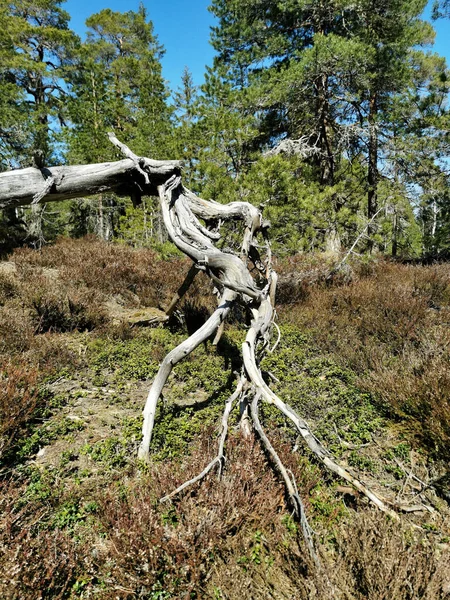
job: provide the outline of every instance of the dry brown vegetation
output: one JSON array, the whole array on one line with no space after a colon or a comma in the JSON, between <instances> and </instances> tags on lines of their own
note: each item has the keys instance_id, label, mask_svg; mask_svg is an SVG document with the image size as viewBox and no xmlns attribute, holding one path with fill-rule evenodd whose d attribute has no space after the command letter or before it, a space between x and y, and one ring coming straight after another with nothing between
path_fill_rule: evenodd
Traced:
<instances>
[{"instance_id":1,"label":"dry brown vegetation","mask_svg":"<svg viewBox=\"0 0 450 600\"><path fill-rule=\"evenodd\" d=\"M374 395L390 415L400 419L406 419L422 443L441 458L450 457L450 266L446 264L430 266L414 266L381 261L369 267L364 266L350 283L339 285L310 285L303 283L303 301L291 306L282 308L282 318L311 333L315 342L339 363L349 367L359 375L360 386Z\"/></svg>"},{"instance_id":2,"label":"dry brown vegetation","mask_svg":"<svg viewBox=\"0 0 450 600\"><path fill-rule=\"evenodd\" d=\"M20 508L20 491L6 490L0 542L2 557L1 594L4 599L73 598L127 599L136 598L230 598L305 600L310 599L382 600L445 599L450 592L450 562L448 552L439 555L425 534L413 536L410 530L371 510L349 515L329 530L322 523L319 533L331 540L321 548L322 567L318 569L309 559L297 527L284 508L283 488L268 467L260 449L251 442L234 437L229 446L230 467L220 485L212 478L175 504L159 504L158 499L181 481L197 472L210 452L208 436L203 436L187 461L180 463L170 461L153 466L149 473L111 484L105 489L90 490L91 515L82 517L81 502L75 490L65 494L76 508L65 521L78 528L61 530L52 523L52 507L49 502L45 507L32 502ZM315 484L312 474L304 471L281 446L280 451L299 479L303 494Z\"/></svg>"},{"instance_id":3,"label":"dry brown vegetation","mask_svg":"<svg viewBox=\"0 0 450 600\"><path fill-rule=\"evenodd\" d=\"M181 334L158 329L151 335L109 323L102 304L113 297L128 306L165 306L189 265L181 258L163 262L150 250L135 250L90 239L61 241L40 251L18 250L0 271L0 400L1 438L0 596L6 600L71 599L132 599L164 600L174 598L249 599L442 600L450 597L449 519L447 503L430 489L426 500L431 511L393 521L370 508L363 500L341 489L300 449L292 452L292 433L268 413L267 422L279 455L296 477L313 529L322 567L318 569L308 558L299 529L286 509L284 488L254 440L244 441L235 430L227 446L227 464L222 482L212 476L172 503L160 504L158 499L201 470L216 451L217 424L228 385L224 371L233 369L241 332L232 326L218 353L205 346L175 374L159 417L154 463L144 469L134 459L139 437L142 397L135 390L146 389L159 360ZM380 421L403 453L406 447L435 473L439 458L448 455L450 432L449 381L450 267L445 264L424 267L379 261L353 267L353 274L327 280L331 266L318 257L294 257L278 265L281 277L278 311L282 322L289 323L302 350L280 347L279 372L287 379L288 390L302 388L289 362L289 353L299 360L315 347L306 382L317 385L310 393L326 399L339 381L339 394L359 402L355 386L347 388L347 373L354 373L356 384L371 400L371 419L378 410ZM201 318L215 303L200 277L185 303L186 312ZM372 472L371 479L383 478L395 493L413 480L403 472ZM186 398L194 397L200 380L204 383L198 395L201 408L186 408ZM352 405L345 405L349 421L363 419ZM329 373L330 360L341 369L334 378ZM366 438L356 437L351 442L362 445ZM218 385L210 389L205 382L213 379ZM378 454L392 449L374 446ZM177 389L184 390L177 407ZM93 413L101 404L104 416ZM275 352L271 368L277 367Z\"/></svg>"},{"instance_id":4,"label":"dry brown vegetation","mask_svg":"<svg viewBox=\"0 0 450 600\"><path fill-rule=\"evenodd\" d=\"M38 267L42 269L57 269L61 282L79 290L84 289L109 296L118 294L123 302L145 306L165 306L182 281L191 262L185 258L174 258L170 260L164 260L155 252L149 249L133 249L127 246L118 244L106 244L93 236L88 236L81 241L68 238L60 238L55 245L44 247L39 253L27 248L17 249L11 257L17 266L18 270L24 273L31 267ZM192 293L193 297L205 291L205 284L199 276L194 283Z\"/></svg>"}]
</instances>

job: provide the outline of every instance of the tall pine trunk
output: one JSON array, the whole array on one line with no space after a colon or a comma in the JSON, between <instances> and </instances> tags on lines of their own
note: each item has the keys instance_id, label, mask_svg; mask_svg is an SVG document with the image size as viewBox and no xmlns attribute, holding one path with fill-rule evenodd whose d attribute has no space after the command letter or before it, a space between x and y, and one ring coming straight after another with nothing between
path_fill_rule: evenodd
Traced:
<instances>
[{"instance_id":1,"label":"tall pine trunk","mask_svg":"<svg viewBox=\"0 0 450 600\"><path fill-rule=\"evenodd\" d=\"M369 101L369 114L368 118L369 130L368 157L368 170L367 181L368 185L367 206L367 217L369 221L374 217L378 209L377 189L378 185L378 140L377 117L378 110L377 101L377 92L372 92ZM369 251L373 251L374 243L373 237L375 230L375 224L370 224L368 228L368 247Z\"/></svg>"},{"instance_id":2,"label":"tall pine trunk","mask_svg":"<svg viewBox=\"0 0 450 600\"><path fill-rule=\"evenodd\" d=\"M320 173L320 182L322 186L327 186L332 187L335 183L335 160L331 136L331 128L330 109L328 93L328 76L322 73L316 78L317 94L317 116L319 127L319 140L320 156L318 160ZM332 216L325 235L325 249L328 254L337 255L341 249L341 241L337 226L337 216L340 206L334 195L332 201Z\"/></svg>"}]
</instances>

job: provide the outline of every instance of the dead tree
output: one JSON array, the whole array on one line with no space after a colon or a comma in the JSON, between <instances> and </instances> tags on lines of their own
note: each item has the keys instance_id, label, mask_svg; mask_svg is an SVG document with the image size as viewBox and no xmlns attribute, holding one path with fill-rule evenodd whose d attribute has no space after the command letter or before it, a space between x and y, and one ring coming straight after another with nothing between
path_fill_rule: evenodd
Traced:
<instances>
[{"instance_id":1,"label":"dead tree","mask_svg":"<svg viewBox=\"0 0 450 600\"><path fill-rule=\"evenodd\" d=\"M166 355L150 389L144 411L144 420L139 456L140 460L148 460L158 401L173 367L219 330L234 304L239 303L250 309L253 318L242 347L242 367L236 389L225 404L217 456L205 468L200 474L166 496L163 500L171 498L202 479L213 469L223 470L229 417L234 406L239 403L245 424L250 422L285 484L290 505L302 525L304 536L312 553L314 553L310 532L300 497L295 482L272 445L259 418L259 406L261 402L272 404L290 421L311 451L326 468L348 482L381 510L394 515L392 509L347 469L340 465L314 435L305 420L272 391L264 379L260 367L261 360L270 348L273 331L280 332L274 322L275 314L274 310L277 276L273 269L267 225L257 207L245 202L233 202L225 205L200 198L183 186L181 174L181 163L177 161L155 161L135 155L111 133L110 139L125 157L122 161L82 166L64 166L39 170L32 168L0 174L0 208L55 201L112 191L120 195L130 195L136 204L145 195L158 195L164 223L171 241L186 255L191 258L196 269L202 270L211 278L220 294L220 304L203 326ZM243 228L240 252L222 251L216 246L220 238L220 225L230 220L241 221ZM251 274L251 269L258 274L257 281ZM188 276L193 279L192 268Z\"/></svg>"}]
</instances>

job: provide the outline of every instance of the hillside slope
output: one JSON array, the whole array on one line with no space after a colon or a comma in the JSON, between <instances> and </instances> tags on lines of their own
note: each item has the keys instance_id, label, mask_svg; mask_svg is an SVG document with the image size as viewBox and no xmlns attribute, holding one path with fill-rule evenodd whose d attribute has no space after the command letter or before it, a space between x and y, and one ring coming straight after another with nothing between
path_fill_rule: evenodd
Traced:
<instances>
[{"instance_id":1,"label":"hillside slope","mask_svg":"<svg viewBox=\"0 0 450 600\"><path fill-rule=\"evenodd\" d=\"M309 561L299 530L286 508L284 489L255 439L244 440L236 427L227 445L228 462L221 482L212 476L172 503L159 504L159 498L199 472L214 455L222 405L233 387L245 330L240 314L234 314L217 349L207 343L175 368L158 412L150 466L136 462L142 420L141 413L148 388L165 353L201 322L216 303L206 280L197 277L176 318L163 326L143 327L136 315L164 309L189 265L183 259L161 260L150 250L137 251L88 238L80 241L63 240L40 251L18 250L0 265L0 434L2 505L0 544L0 593L6 599L71 598L147 598L278 599L335 598L376 600L450 597L449 441L450 437L450 268L445 264L424 267L374 261L353 266L353 277L326 283L329 267L323 258L298 256L277 265L281 276L278 303L281 342L262 367L279 395L295 407L331 452L383 497L404 507L398 523L377 512L352 490L322 471L281 416L266 408L261 415L281 456L295 476L313 528L322 563L320 570Z\"/></svg>"}]
</instances>

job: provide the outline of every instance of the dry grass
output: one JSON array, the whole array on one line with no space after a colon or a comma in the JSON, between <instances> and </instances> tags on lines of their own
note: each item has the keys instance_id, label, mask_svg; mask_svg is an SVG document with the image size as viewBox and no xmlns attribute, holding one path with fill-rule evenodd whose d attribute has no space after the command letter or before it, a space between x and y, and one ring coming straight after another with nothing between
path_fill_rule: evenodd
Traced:
<instances>
[{"instance_id":1,"label":"dry grass","mask_svg":"<svg viewBox=\"0 0 450 600\"><path fill-rule=\"evenodd\" d=\"M309 287L305 300L292 307L281 307L282 318L310 332L315 343L335 360L358 374L360 386L378 398L389 415L410 421L421 443L442 456L449 456L450 440L450 373L448 367L450 360L450 265L446 264L426 267L381 262L373 267L370 277L358 277L348 284L327 286L323 284Z\"/></svg>"}]
</instances>

